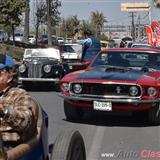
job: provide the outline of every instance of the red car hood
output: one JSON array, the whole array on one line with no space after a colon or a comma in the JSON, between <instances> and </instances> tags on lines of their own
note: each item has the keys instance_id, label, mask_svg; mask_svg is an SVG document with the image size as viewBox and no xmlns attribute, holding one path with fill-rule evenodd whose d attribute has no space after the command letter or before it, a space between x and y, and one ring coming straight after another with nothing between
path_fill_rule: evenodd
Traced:
<instances>
[{"instance_id":1,"label":"red car hood","mask_svg":"<svg viewBox=\"0 0 160 160\"><path fill-rule=\"evenodd\" d=\"M160 83L160 72L156 71L157 72L146 72L139 70L129 69L131 70L123 69L125 70L119 69L107 69L106 71L106 68L91 68L91 69L74 72L67 75L61 80L64 81L82 81L103 82L112 82L129 83L133 83L143 85L157 85L157 82Z\"/></svg>"}]
</instances>

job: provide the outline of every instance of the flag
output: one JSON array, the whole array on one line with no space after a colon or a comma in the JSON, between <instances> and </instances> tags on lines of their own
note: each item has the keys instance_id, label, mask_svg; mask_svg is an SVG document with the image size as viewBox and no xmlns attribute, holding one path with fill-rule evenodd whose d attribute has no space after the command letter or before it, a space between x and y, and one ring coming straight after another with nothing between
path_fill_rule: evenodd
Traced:
<instances>
[{"instance_id":1,"label":"flag","mask_svg":"<svg viewBox=\"0 0 160 160\"><path fill-rule=\"evenodd\" d=\"M148 38L148 44L152 46L154 46L153 35L152 27L148 25L146 27L146 34Z\"/></svg>"}]
</instances>

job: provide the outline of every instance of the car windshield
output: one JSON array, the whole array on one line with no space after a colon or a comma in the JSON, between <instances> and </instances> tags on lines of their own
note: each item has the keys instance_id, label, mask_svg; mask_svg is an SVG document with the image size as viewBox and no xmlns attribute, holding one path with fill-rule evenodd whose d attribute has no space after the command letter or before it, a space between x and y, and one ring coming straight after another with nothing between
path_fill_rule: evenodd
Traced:
<instances>
[{"instance_id":1,"label":"car windshield","mask_svg":"<svg viewBox=\"0 0 160 160\"><path fill-rule=\"evenodd\" d=\"M151 69L160 70L160 53L156 53L138 52L130 52L124 51L126 52L120 51L111 51L107 52L103 52L99 53L99 54L93 62L91 66L93 67L97 66L106 65L117 67L121 67L138 68L146 68Z\"/></svg>"}]
</instances>

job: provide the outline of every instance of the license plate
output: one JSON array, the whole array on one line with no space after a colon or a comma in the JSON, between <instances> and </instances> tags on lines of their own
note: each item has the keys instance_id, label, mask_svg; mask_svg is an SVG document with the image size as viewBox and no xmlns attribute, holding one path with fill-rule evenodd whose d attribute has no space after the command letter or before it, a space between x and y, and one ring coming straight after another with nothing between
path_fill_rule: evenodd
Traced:
<instances>
[{"instance_id":1,"label":"license plate","mask_svg":"<svg viewBox=\"0 0 160 160\"><path fill-rule=\"evenodd\" d=\"M112 111L112 102L104 102L94 101L93 104L94 111L95 110L108 111Z\"/></svg>"}]
</instances>

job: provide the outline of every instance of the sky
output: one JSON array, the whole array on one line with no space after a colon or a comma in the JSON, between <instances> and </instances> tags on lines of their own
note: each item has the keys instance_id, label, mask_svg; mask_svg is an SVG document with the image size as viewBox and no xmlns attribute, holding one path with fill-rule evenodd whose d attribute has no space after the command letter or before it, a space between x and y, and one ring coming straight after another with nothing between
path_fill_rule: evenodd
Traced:
<instances>
[{"instance_id":1,"label":"sky","mask_svg":"<svg viewBox=\"0 0 160 160\"><path fill-rule=\"evenodd\" d=\"M152 20L160 20L160 9L158 9L155 7L154 6L152 0L61 0L62 4L61 9L60 7L61 16L66 18L67 17L75 15L77 15L78 19L83 20L81 19L88 20L89 20L91 12L95 11L102 12L106 18L109 24L119 24L121 25L131 23L131 18L129 13L127 12L122 12L120 8L122 2L123 3L127 3L138 2L136 3L142 2L146 2L150 3L151 7L151 16ZM149 24L149 20L148 13L146 12L137 12L135 16L135 22L138 21L138 17L140 17L141 23L147 24L145 23L148 22Z\"/></svg>"}]
</instances>

